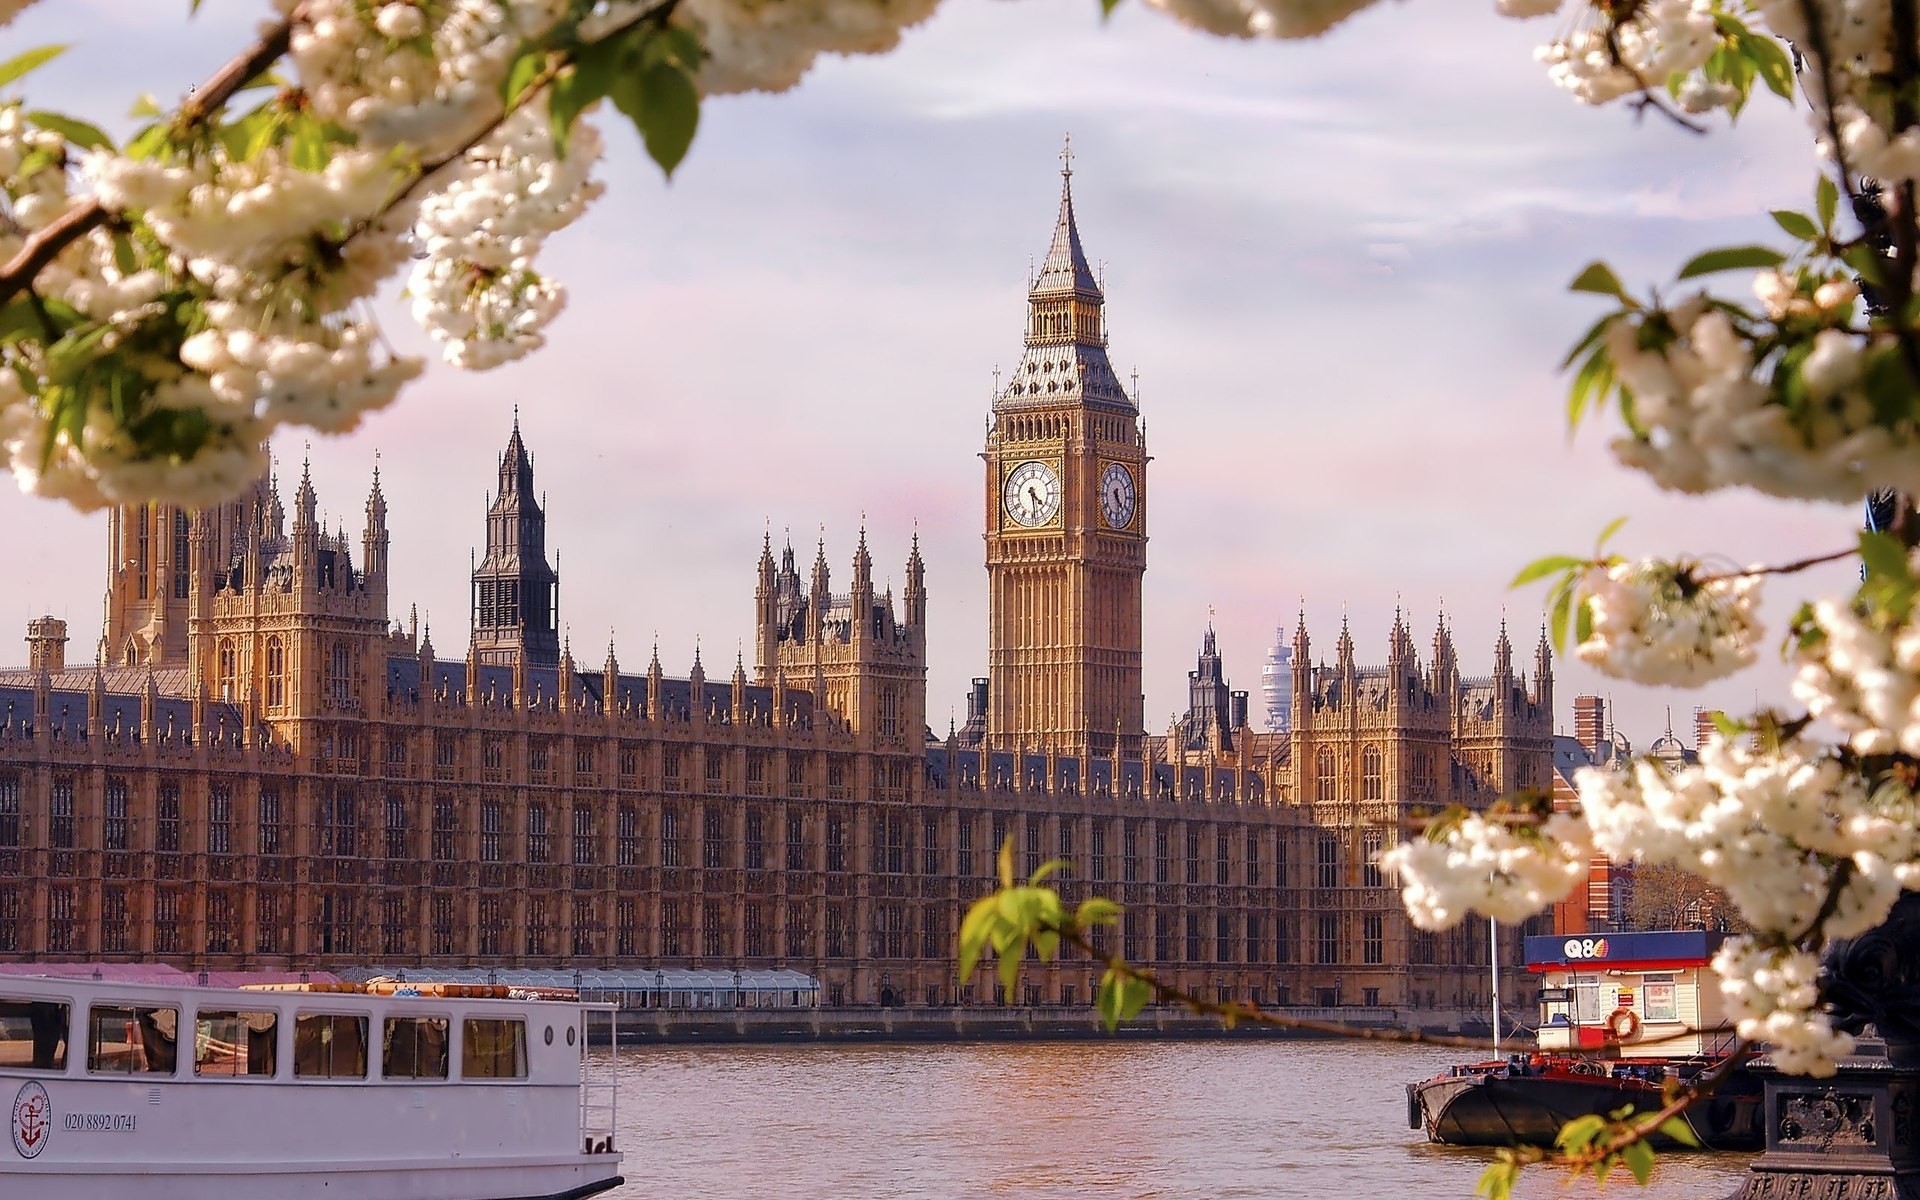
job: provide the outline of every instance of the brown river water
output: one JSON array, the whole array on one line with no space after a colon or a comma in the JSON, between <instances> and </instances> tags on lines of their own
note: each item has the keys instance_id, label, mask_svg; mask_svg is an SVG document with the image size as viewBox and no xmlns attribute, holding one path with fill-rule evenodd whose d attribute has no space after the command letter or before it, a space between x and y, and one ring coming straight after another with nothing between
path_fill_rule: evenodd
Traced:
<instances>
[{"instance_id":1,"label":"brown river water","mask_svg":"<svg viewBox=\"0 0 1920 1200\"><path fill-rule=\"evenodd\" d=\"M1385 1197L1395 1200L1470 1200L1489 1153L1432 1146L1406 1124L1404 1083L1431 1075L1460 1056L1458 1051L1317 1041L623 1048L618 1109L627 1186L609 1194L617 1200L718 1198L1043 1198L1101 1196L1166 1199ZM1737 1189L1749 1159L1740 1155L1662 1154L1652 1184L1643 1191L1623 1175L1601 1188L1540 1167L1526 1172L1515 1196L1531 1199L1602 1196L1619 1200L1719 1200Z\"/></svg>"}]
</instances>

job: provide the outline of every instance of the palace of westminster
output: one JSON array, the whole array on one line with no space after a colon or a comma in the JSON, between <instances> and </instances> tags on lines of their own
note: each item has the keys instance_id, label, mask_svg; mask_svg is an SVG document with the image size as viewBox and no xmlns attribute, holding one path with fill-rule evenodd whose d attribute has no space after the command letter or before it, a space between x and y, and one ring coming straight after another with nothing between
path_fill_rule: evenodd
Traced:
<instances>
[{"instance_id":1,"label":"palace of westminster","mask_svg":"<svg viewBox=\"0 0 1920 1200\"><path fill-rule=\"evenodd\" d=\"M839 591L822 548L803 571L791 547L762 546L755 589L754 667L667 678L656 655L643 672L576 661L562 643L544 519L517 421L499 461L464 657L443 660L418 628L391 620L386 509L376 470L359 547L316 524L316 493L304 473L287 512L273 480L217 511L127 505L110 514L105 625L96 664L68 666L65 623L47 616L28 623L26 667L0 671L0 960L164 961L192 970L505 967L788 968L814 976L828 1005L1086 1004L1098 971L1084 961L1028 966L1017 997L955 980L955 933L967 905L992 885L997 848L1011 837L1021 872L1064 857L1067 900L1103 893L1126 905L1115 948L1191 991L1282 1004L1476 1005L1487 992L1485 923L1434 936L1413 930L1373 858L1412 811L1549 783L1552 748L1551 664L1543 640L1529 674L1517 674L1503 628L1488 677L1463 677L1444 620L1424 657L1397 616L1383 666L1360 666L1344 626L1331 661L1312 666L1304 623L1293 635L1290 727L1255 732L1206 632L1186 716L1162 736L1144 729L1141 656L1149 461L1138 409L1108 363L1103 293L1079 242L1067 171L1053 243L1030 289L1023 358L996 396L983 456L990 625L985 677L974 682L966 725L939 739L926 725L927 584L916 541L899 601L875 590L864 531Z\"/></svg>"}]
</instances>

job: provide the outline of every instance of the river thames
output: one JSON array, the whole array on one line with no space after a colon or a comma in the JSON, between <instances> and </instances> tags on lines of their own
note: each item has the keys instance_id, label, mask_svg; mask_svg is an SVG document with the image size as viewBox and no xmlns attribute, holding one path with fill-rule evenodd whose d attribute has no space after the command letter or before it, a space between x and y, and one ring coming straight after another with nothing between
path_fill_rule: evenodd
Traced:
<instances>
[{"instance_id":1,"label":"river thames","mask_svg":"<svg viewBox=\"0 0 1920 1200\"><path fill-rule=\"evenodd\" d=\"M670 1047L623 1049L619 1111L626 1185L613 1197L948 1198L1150 1197L1159 1200L1276 1197L1390 1197L1396 1200L1469 1200L1488 1153L1431 1146L1406 1124L1404 1086L1460 1058L1459 1051L1315 1041L1228 1041L1222 1042ZM1738 1187L1748 1159L1735 1154L1662 1154L1651 1187L1567 1185L1564 1174L1533 1167L1523 1177L1517 1196L1537 1198L1598 1195L1655 1200L1720 1200Z\"/></svg>"}]
</instances>

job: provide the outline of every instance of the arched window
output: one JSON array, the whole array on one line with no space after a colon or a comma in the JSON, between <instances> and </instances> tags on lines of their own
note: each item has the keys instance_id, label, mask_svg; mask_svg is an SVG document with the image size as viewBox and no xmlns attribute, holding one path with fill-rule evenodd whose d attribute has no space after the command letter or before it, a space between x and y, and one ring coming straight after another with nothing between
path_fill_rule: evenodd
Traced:
<instances>
[{"instance_id":1,"label":"arched window","mask_svg":"<svg viewBox=\"0 0 1920 1200\"><path fill-rule=\"evenodd\" d=\"M220 642L217 656L218 668L218 692L221 699L230 702L234 699L237 670L237 654L235 646L231 639L225 639Z\"/></svg>"},{"instance_id":2,"label":"arched window","mask_svg":"<svg viewBox=\"0 0 1920 1200\"><path fill-rule=\"evenodd\" d=\"M1336 798L1336 778L1335 757L1331 748L1321 748L1316 757L1316 800L1320 802L1333 802Z\"/></svg>"},{"instance_id":3,"label":"arched window","mask_svg":"<svg viewBox=\"0 0 1920 1200\"><path fill-rule=\"evenodd\" d=\"M283 643L277 635L268 639L266 650L266 701L269 709L279 709L285 705L285 657Z\"/></svg>"},{"instance_id":4,"label":"arched window","mask_svg":"<svg viewBox=\"0 0 1920 1200\"><path fill-rule=\"evenodd\" d=\"M335 642L330 653L327 684L328 697L334 703L345 704L351 695L351 653L348 643L343 639Z\"/></svg>"},{"instance_id":5,"label":"arched window","mask_svg":"<svg viewBox=\"0 0 1920 1200\"><path fill-rule=\"evenodd\" d=\"M1380 800L1383 796L1382 754L1377 746L1367 746L1362 752L1362 799L1367 800Z\"/></svg>"}]
</instances>

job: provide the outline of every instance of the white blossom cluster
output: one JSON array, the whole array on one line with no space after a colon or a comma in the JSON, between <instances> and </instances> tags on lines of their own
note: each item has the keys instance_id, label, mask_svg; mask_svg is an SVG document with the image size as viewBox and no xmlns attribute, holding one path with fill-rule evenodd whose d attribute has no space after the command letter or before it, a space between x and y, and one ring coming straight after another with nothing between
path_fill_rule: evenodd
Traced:
<instances>
[{"instance_id":1,"label":"white blossom cluster","mask_svg":"<svg viewBox=\"0 0 1920 1200\"><path fill-rule=\"evenodd\" d=\"M1670 75L1685 75L1688 84L1679 97L1682 106L1694 111L1704 111L1731 101L1733 90L1714 86L1696 74L1720 44L1711 0L1645 0L1622 19L1612 24L1593 17L1536 51L1536 59L1547 65L1550 79L1586 104L1603 104L1624 96L1664 87ZM1560 6L1541 3L1502 4L1503 14L1522 17L1551 13Z\"/></svg>"},{"instance_id":2,"label":"white blossom cluster","mask_svg":"<svg viewBox=\"0 0 1920 1200\"><path fill-rule=\"evenodd\" d=\"M1904 788L1870 791L1861 776L1821 747L1794 737L1766 752L1715 735L1701 751L1697 765L1673 770L1644 758L1625 771L1581 770L1575 779L1595 847L1615 860L1676 865L1722 888L1756 935L1735 944L1715 963L1743 1036L1760 1037L1779 1048L1784 1069L1816 1074L1831 1071L1831 1056L1847 1048L1819 1013L1812 954L1778 949L1814 935L1823 940L1855 936L1882 922L1903 889L1920 885L1920 807Z\"/></svg>"},{"instance_id":3,"label":"white blossom cluster","mask_svg":"<svg viewBox=\"0 0 1920 1200\"><path fill-rule=\"evenodd\" d=\"M1591 615L1591 634L1576 647L1577 657L1607 675L1652 686L1696 687L1731 674L1753 663L1764 630L1759 618L1760 576L1745 573L1699 579L1696 565L1648 559L1588 568L1579 587Z\"/></svg>"},{"instance_id":4,"label":"white blossom cluster","mask_svg":"<svg viewBox=\"0 0 1920 1200\"><path fill-rule=\"evenodd\" d=\"M229 497L256 478L265 465L264 451L253 427L220 432L190 463L143 455L103 399L89 406L81 428L54 430L12 369L0 367L0 453L24 490L56 498L84 510L163 494L209 503ZM116 260L112 236L98 229L68 248L36 280L41 288L104 325L102 345L112 348L155 312L155 301L166 285L161 272L143 266L124 272ZM17 252L24 234L43 227L76 203L64 163L64 140L56 133L31 127L18 104L0 106L0 175L12 224L0 220L0 261ZM190 408L202 397L190 373L175 362L128 353L123 356L155 382L155 403L164 408ZM40 168L25 169L37 151Z\"/></svg>"},{"instance_id":5,"label":"white blossom cluster","mask_svg":"<svg viewBox=\"0 0 1920 1200\"><path fill-rule=\"evenodd\" d=\"M566 11L565 0L398 0L369 5L363 0L275 0L283 16L300 15L290 44L290 59L316 113L361 135L366 146L406 145L423 157L437 158L453 150L502 112L501 85L524 39L547 32Z\"/></svg>"},{"instance_id":6,"label":"white blossom cluster","mask_svg":"<svg viewBox=\"0 0 1920 1200\"><path fill-rule=\"evenodd\" d=\"M547 236L571 223L603 187L588 177L603 148L599 133L583 120L577 123L565 158L556 155L544 102L523 106L466 155L441 189L421 203L415 235L426 256L413 269L408 286L414 317L444 347L446 361L465 368L483 369L518 358L544 344L543 329L564 307L564 290L536 270L534 260Z\"/></svg>"},{"instance_id":7,"label":"white blossom cluster","mask_svg":"<svg viewBox=\"0 0 1920 1200\"><path fill-rule=\"evenodd\" d=\"M1511 923L1535 914L1569 894L1587 875L1592 854L1589 832L1579 817L1556 812L1538 827L1513 824L1473 812L1448 828L1440 840L1422 838L1400 842L1380 855L1381 868L1397 872L1403 884L1402 898L1411 919L1421 929L1436 930L1453 927L1471 910Z\"/></svg>"},{"instance_id":8,"label":"white blossom cluster","mask_svg":"<svg viewBox=\"0 0 1920 1200\"><path fill-rule=\"evenodd\" d=\"M1853 1038L1835 1030L1823 1008L1818 985L1819 958L1805 950L1763 944L1753 937L1744 935L1726 941L1711 962L1739 1037L1768 1044L1771 1061L1783 1072L1819 1077L1834 1075L1838 1060L1853 1051Z\"/></svg>"},{"instance_id":9,"label":"white blossom cluster","mask_svg":"<svg viewBox=\"0 0 1920 1200\"><path fill-rule=\"evenodd\" d=\"M1664 313L1623 315L1609 326L1604 340L1621 384L1632 392L1631 431L1614 440L1611 447L1619 462L1643 471L1664 488L1695 494L1740 485L1781 498L1854 502L1881 488L1920 489L1920 432L1909 421L1891 427L1880 420L1862 382L1868 348L1857 338L1838 329L1824 329L1813 336L1812 354L1796 368L1758 364L1752 342L1725 312L1697 296ZM1786 276L1770 269L1759 275L1754 289L1770 319L1842 322L1851 313L1857 293L1851 282ZM1810 402L1794 410L1779 402L1765 372L1799 369ZM1649 321L1670 323L1673 337L1642 337Z\"/></svg>"},{"instance_id":10,"label":"white blossom cluster","mask_svg":"<svg viewBox=\"0 0 1920 1200\"><path fill-rule=\"evenodd\" d=\"M1820 746L1792 738L1773 751L1760 751L1715 734L1700 751L1698 765L1672 770L1645 758L1623 772L1582 769L1575 780L1596 847L1616 860L1672 863L1722 888L1754 929L1798 937L1811 931L1844 862L1850 863L1840 895L1817 932L1831 938L1857 935L1881 921L1904 886L1920 882L1920 840L1913 797L1903 792L1871 794L1861 777Z\"/></svg>"},{"instance_id":11,"label":"white blossom cluster","mask_svg":"<svg viewBox=\"0 0 1920 1200\"><path fill-rule=\"evenodd\" d=\"M705 95L752 91L781 92L795 86L821 53L874 54L894 49L904 30L931 17L940 0L751 0L679 0L672 21L695 35L708 53L695 82Z\"/></svg>"},{"instance_id":12,"label":"white blossom cluster","mask_svg":"<svg viewBox=\"0 0 1920 1200\"><path fill-rule=\"evenodd\" d=\"M1794 652L1797 669L1792 692L1813 717L1827 721L1846 734L1854 751L1872 756L1897 752L1920 756L1920 625L1905 623L1883 632L1846 602L1823 598L1812 605L1812 623L1819 636Z\"/></svg>"}]
</instances>

